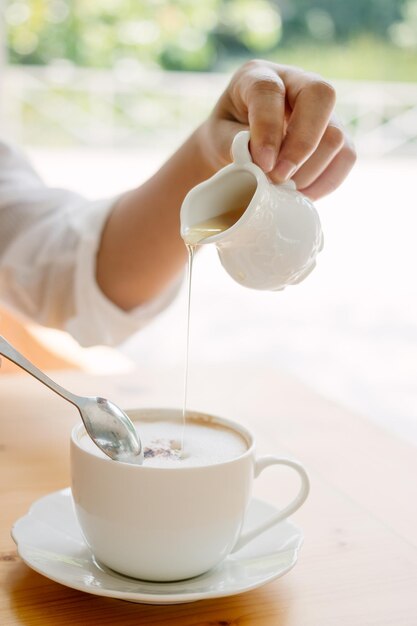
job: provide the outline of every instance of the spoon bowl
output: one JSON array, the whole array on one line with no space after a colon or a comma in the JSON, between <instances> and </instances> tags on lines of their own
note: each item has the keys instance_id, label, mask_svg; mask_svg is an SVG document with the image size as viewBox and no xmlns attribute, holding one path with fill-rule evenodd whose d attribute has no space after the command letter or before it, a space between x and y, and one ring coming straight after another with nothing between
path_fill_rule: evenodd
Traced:
<instances>
[{"instance_id":1,"label":"spoon bowl","mask_svg":"<svg viewBox=\"0 0 417 626\"><path fill-rule=\"evenodd\" d=\"M104 398L98 397L85 397L76 395L61 386L50 378L13 347L4 337L0 336L0 354L13 362L77 408L88 434L96 445L109 457L113 460L136 464L143 464L143 451L141 441L133 424L125 412L112 402Z\"/></svg>"},{"instance_id":2,"label":"spoon bowl","mask_svg":"<svg viewBox=\"0 0 417 626\"><path fill-rule=\"evenodd\" d=\"M118 461L142 464L143 460L142 446L135 427L125 412L111 401L101 397L84 397L78 406L81 417L88 434L95 443L107 456Z\"/></svg>"}]
</instances>

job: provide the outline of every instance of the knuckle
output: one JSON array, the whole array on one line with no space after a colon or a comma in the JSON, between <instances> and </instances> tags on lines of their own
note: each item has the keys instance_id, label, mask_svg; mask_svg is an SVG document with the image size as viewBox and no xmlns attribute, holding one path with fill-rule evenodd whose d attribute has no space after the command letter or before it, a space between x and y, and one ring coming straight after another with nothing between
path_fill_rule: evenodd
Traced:
<instances>
[{"instance_id":1,"label":"knuckle","mask_svg":"<svg viewBox=\"0 0 417 626\"><path fill-rule=\"evenodd\" d=\"M293 156L292 161L297 163L304 160L313 153L316 146L313 141L306 137L293 138L291 145L291 152Z\"/></svg>"},{"instance_id":2,"label":"knuckle","mask_svg":"<svg viewBox=\"0 0 417 626\"><path fill-rule=\"evenodd\" d=\"M353 145L351 144L344 144L346 145L342 148L341 153L346 164L352 167L355 163L357 159L357 153Z\"/></svg>"},{"instance_id":3,"label":"knuckle","mask_svg":"<svg viewBox=\"0 0 417 626\"><path fill-rule=\"evenodd\" d=\"M327 81L323 79L317 79L312 82L310 86L310 90L315 94L318 99L327 101L334 105L336 101L336 90L332 84Z\"/></svg>"},{"instance_id":4,"label":"knuckle","mask_svg":"<svg viewBox=\"0 0 417 626\"><path fill-rule=\"evenodd\" d=\"M241 66L242 71L243 70L247 70L251 71L255 70L259 70L260 68L265 66L265 61L264 61L260 59L251 59L247 61Z\"/></svg>"},{"instance_id":5,"label":"knuckle","mask_svg":"<svg viewBox=\"0 0 417 626\"><path fill-rule=\"evenodd\" d=\"M258 59L251 59L243 64L234 75L231 82L231 87L236 91L246 94L246 98L272 95L285 96L285 89L284 84L278 73L271 68L266 61Z\"/></svg>"},{"instance_id":6,"label":"knuckle","mask_svg":"<svg viewBox=\"0 0 417 626\"><path fill-rule=\"evenodd\" d=\"M277 136L279 136L279 128L270 121L266 121L263 123L258 124L258 129L260 144L263 146L277 147Z\"/></svg>"},{"instance_id":7,"label":"knuckle","mask_svg":"<svg viewBox=\"0 0 417 626\"><path fill-rule=\"evenodd\" d=\"M335 191L336 191L340 184L340 181L335 177L328 177L326 181L326 193L331 193Z\"/></svg>"},{"instance_id":8,"label":"knuckle","mask_svg":"<svg viewBox=\"0 0 417 626\"><path fill-rule=\"evenodd\" d=\"M277 77L267 75L256 78L252 86L252 91L258 95L282 95L283 91L282 87Z\"/></svg>"},{"instance_id":9,"label":"knuckle","mask_svg":"<svg viewBox=\"0 0 417 626\"><path fill-rule=\"evenodd\" d=\"M339 151L343 147L345 139L344 133L342 129L336 126L329 126L325 133L324 140L328 147L333 151Z\"/></svg>"}]
</instances>

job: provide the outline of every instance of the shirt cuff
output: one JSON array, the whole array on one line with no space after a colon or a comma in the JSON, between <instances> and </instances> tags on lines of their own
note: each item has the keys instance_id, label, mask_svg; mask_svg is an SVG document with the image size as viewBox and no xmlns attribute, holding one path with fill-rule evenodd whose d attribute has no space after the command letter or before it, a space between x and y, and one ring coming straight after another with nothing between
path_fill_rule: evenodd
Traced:
<instances>
[{"instance_id":1,"label":"shirt cuff","mask_svg":"<svg viewBox=\"0 0 417 626\"><path fill-rule=\"evenodd\" d=\"M89 214L87 219L84 211L82 218L81 237L76 260L74 293L75 305L75 315L67 322L66 329L82 346L102 345L113 346L120 344L149 323L155 316L166 308L173 300L177 294L182 283L182 274L176 278L159 296L129 312L124 311L107 298L98 286L96 279L96 259L103 229L110 212L119 198L94 202L89 207Z\"/></svg>"}]
</instances>

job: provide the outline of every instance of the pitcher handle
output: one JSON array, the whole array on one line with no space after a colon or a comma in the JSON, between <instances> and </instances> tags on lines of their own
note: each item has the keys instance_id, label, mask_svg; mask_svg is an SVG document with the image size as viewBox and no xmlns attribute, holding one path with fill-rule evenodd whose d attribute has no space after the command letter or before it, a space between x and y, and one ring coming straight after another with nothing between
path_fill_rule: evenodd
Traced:
<instances>
[{"instance_id":1,"label":"pitcher handle","mask_svg":"<svg viewBox=\"0 0 417 626\"><path fill-rule=\"evenodd\" d=\"M252 162L252 158L249 149L250 133L249 131L241 131L235 135L233 140L231 149L233 160L235 164L242 165Z\"/></svg>"}]
</instances>

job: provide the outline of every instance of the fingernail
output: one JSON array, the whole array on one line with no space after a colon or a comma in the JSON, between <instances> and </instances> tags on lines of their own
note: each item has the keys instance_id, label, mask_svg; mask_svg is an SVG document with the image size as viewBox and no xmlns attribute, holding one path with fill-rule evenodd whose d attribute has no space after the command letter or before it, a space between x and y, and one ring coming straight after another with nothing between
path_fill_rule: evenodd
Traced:
<instances>
[{"instance_id":1,"label":"fingernail","mask_svg":"<svg viewBox=\"0 0 417 626\"><path fill-rule=\"evenodd\" d=\"M296 172L297 166L293 163L289 161L285 160L278 160L277 164L274 171L274 178L276 178L283 182L289 179Z\"/></svg>"},{"instance_id":2,"label":"fingernail","mask_svg":"<svg viewBox=\"0 0 417 626\"><path fill-rule=\"evenodd\" d=\"M268 173L273 169L275 164L276 158L276 152L274 148L270 146L264 146L260 151L258 159L258 163L264 172Z\"/></svg>"}]
</instances>

